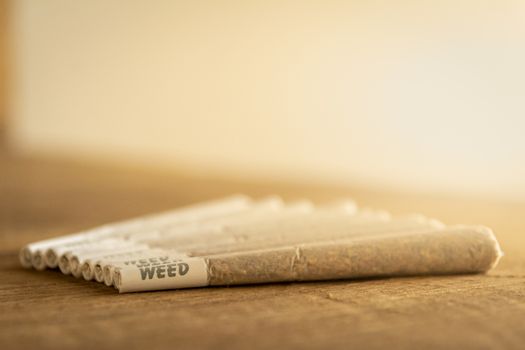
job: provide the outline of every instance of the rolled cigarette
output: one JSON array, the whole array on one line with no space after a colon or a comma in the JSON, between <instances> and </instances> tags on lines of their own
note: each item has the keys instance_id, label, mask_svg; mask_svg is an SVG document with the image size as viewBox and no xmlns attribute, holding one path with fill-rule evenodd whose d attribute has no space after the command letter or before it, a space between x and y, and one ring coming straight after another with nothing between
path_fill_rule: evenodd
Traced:
<instances>
[{"instance_id":1,"label":"rolled cigarette","mask_svg":"<svg viewBox=\"0 0 525 350\"><path fill-rule=\"evenodd\" d=\"M131 263L140 259L148 258L153 256L162 257L169 255L169 251L165 250L152 248L147 249L127 252L122 252L117 254L105 256L100 258L95 262L93 262L93 272L94 278L97 282L101 283L105 283L109 285L108 283L110 279L112 284L113 276L109 277L105 277L105 272L106 266L117 266L122 263L126 266L126 262Z\"/></svg>"},{"instance_id":2,"label":"rolled cigarette","mask_svg":"<svg viewBox=\"0 0 525 350\"><path fill-rule=\"evenodd\" d=\"M165 233L161 236L151 236L150 245L166 249L183 249L188 254L194 256L224 253L234 251L269 247L321 239L332 239L360 234L369 234L375 232L422 229L434 228L439 225L421 216L398 220L386 220L383 216L359 215L353 216L354 212L342 207L319 208L315 213L310 202L299 202L282 208L267 200L244 212L233 214L208 221L207 225L177 226L174 235ZM122 260L102 257L99 250L104 250L111 243L117 247L126 244L119 239L108 239L102 242L85 242L78 245L82 250L70 252L62 256L60 263L61 270L65 273L72 273L75 277L93 278L108 285L112 284L115 270L126 266ZM173 247L166 243L165 239L173 236L181 238L189 238L190 246L181 244L179 240ZM138 239L143 243L148 242L143 237L148 237L147 233L129 236L129 239ZM84 264L84 260L97 256L101 259ZM253 226L259 228L250 234L256 238L249 241L250 236L247 231L253 230ZM343 223L344 232L333 225ZM282 237L282 229L287 229L288 236ZM205 233L210 231L214 234L208 238ZM291 227L293 235L289 235ZM232 227L238 230L231 231ZM236 233L241 235L236 238Z\"/></svg>"},{"instance_id":3,"label":"rolled cigarette","mask_svg":"<svg viewBox=\"0 0 525 350\"><path fill-rule=\"evenodd\" d=\"M172 260L167 264L156 266L132 267L128 267L120 269L115 272L115 286L120 293L131 292L185 288L200 287L209 285L208 267L205 260L200 258L181 258Z\"/></svg>"},{"instance_id":4,"label":"rolled cigarette","mask_svg":"<svg viewBox=\"0 0 525 350\"><path fill-rule=\"evenodd\" d=\"M306 213L282 210L278 215L273 215L257 224L251 221L232 223L217 232L211 232L212 236L207 236L205 232L200 232L195 236L199 239L191 241L192 236L188 237L178 237L187 239L172 241L155 240L148 242L150 246L160 249L174 249L188 256L200 256L246 250L268 248L299 243L346 238L375 234L394 234L399 231L404 232L427 231L431 229L442 228L443 226L425 218L417 217L384 221L368 217L354 217L331 211L327 212L321 210ZM108 261L103 267L104 282L109 285L113 278L115 271L123 267ZM254 225L258 229L253 231Z\"/></svg>"},{"instance_id":5,"label":"rolled cigarette","mask_svg":"<svg viewBox=\"0 0 525 350\"><path fill-rule=\"evenodd\" d=\"M487 271L496 265L502 254L494 235L491 230L485 227L473 227L460 226L426 232L366 236L350 239L228 254L196 258L180 258L180 261L162 265L127 266L115 271L114 282L120 293L150 290L194 287L278 282L347 279L374 277L469 273L481 273Z\"/></svg>"},{"instance_id":6,"label":"rolled cigarette","mask_svg":"<svg viewBox=\"0 0 525 350\"><path fill-rule=\"evenodd\" d=\"M92 251L88 254L71 254L68 256L70 269L71 274L75 277L79 278L83 276L82 266L86 259L99 257L109 253L114 253L118 251L125 252L144 250L149 248L147 245L135 243L136 242L125 242L119 246L109 247L106 246L101 248L94 252Z\"/></svg>"},{"instance_id":7,"label":"rolled cigarette","mask_svg":"<svg viewBox=\"0 0 525 350\"><path fill-rule=\"evenodd\" d=\"M120 239L104 239L97 242L92 242L86 243L74 249L65 249L63 253L60 254L59 262L58 266L62 273L67 274L72 274L76 277L81 277L81 272L79 269L81 263L79 256L84 259L95 254L108 251L127 248L131 250L139 248L145 248L146 246L142 244L142 245L132 241Z\"/></svg>"},{"instance_id":8,"label":"rolled cigarette","mask_svg":"<svg viewBox=\"0 0 525 350\"><path fill-rule=\"evenodd\" d=\"M39 269L58 266L63 273L95 280L114 286L122 293L126 292L206 286L317 280L350 279L369 277L469 273L485 272L496 265L502 253L494 236L488 227L448 226L420 215L393 219L388 212L369 209L358 210L354 202L346 201L315 208L308 200L286 206L275 196L255 203L244 197L234 197L169 212L107 225L72 235L30 244L20 251L20 259L23 266Z\"/></svg>"},{"instance_id":9,"label":"rolled cigarette","mask_svg":"<svg viewBox=\"0 0 525 350\"><path fill-rule=\"evenodd\" d=\"M93 278L95 274L92 264L83 265L85 260L97 256L104 256L100 253L112 249L118 249L122 251L127 246L131 252L140 247L144 247L143 241L156 241L161 240L167 235L171 236L184 233L185 234L191 233L192 237L197 238L202 229L199 227L215 228L233 222L244 221L247 219L255 219L261 216L267 216L273 212L280 211L284 204L280 198L273 196L255 203L249 208L243 211L234 212L218 217L204 217L197 223L193 222L170 225L166 228L165 227L155 228L152 232L150 227L145 227L143 231L126 234L104 239L101 241L84 241L73 245L61 246L48 250L48 253L52 252L54 256L58 256L60 270L66 274L72 273L75 277Z\"/></svg>"},{"instance_id":10,"label":"rolled cigarette","mask_svg":"<svg viewBox=\"0 0 525 350\"><path fill-rule=\"evenodd\" d=\"M95 274L94 269L95 264L105 260L112 260L124 259L131 256L138 253L143 254L148 251L152 251L150 247L145 245L139 245L139 247L133 248L126 247L109 251L102 251L85 257L83 261L79 261L80 268L82 275L85 280L91 280L95 278Z\"/></svg>"},{"instance_id":11,"label":"rolled cigarette","mask_svg":"<svg viewBox=\"0 0 525 350\"><path fill-rule=\"evenodd\" d=\"M133 236L150 236L150 238L161 237L183 231L189 232L194 231L188 226L218 225L212 221L230 220L229 216L233 217L237 213L242 214L252 208L257 209L262 213L266 210L279 210L283 205L282 200L275 196L264 199L257 203L252 203L246 196L234 196L221 200L213 201L178 209L164 213L137 218L113 224L106 225L71 235L64 236L30 244L20 250L20 263L25 267L34 267L40 271L47 267L56 268L62 261L62 270L69 271L66 265L70 259L66 258L61 259L65 254L84 249L91 244L107 237L122 237L129 238ZM331 209L343 209L344 212L354 214L356 210L355 202L346 200L331 206ZM313 210L313 206L311 202L305 200L296 202L288 206L289 210L294 210L306 212ZM256 220L256 215L252 215L252 221ZM69 253L68 258L76 256ZM186 226L179 229L177 226ZM170 226L176 229L170 230Z\"/></svg>"},{"instance_id":12,"label":"rolled cigarette","mask_svg":"<svg viewBox=\"0 0 525 350\"><path fill-rule=\"evenodd\" d=\"M159 253L158 250L154 250L136 258L129 259L118 261L113 261L109 264L103 264L103 282L108 286L112 286L114 283L115 272L122 268L126 268L132 266L139 268L150 266L159 266L166 265L174 261L179 261L184 258L188 258L185 254L172 250L166 250Z\"/></svg>"},{"instance_id":13,"label":"rolled cigarette","mask_svg":"<svg viewBox=\"0 0 525 350\"><path fill-rule=\"evenodd\" d=\"M274 226L284 220L290 220L299 221L313 214L314 209L311 203L300 202L288 205L280 210L271 212L255 210L249 211L240 215L231 216L214 221L188 228L182 226L173 228L164 232L162 236L149 237L148 235L134 237L138 242L149 244L153 247L165 248L165 246L172 248L177 249L179 245L198 243L204 243L208 246L221 238L231 236L232 230L240 230L246 232L249 230L253 231L255 226L262 228L256 232L260 235L269 222Z\"/></svg>"},{"instance_id":14,"label":"rolled cigarette","mask_svg":"<svg viewBox=\"0 0 525 350\"><path fill-rule=\"evenodd\" d=\"M156 237L145 239L136 235L133 239L142 238L137 241L143 244L147 244L153 248L180 252L179 246L181 241L188 241L192 244L198 247L206 247L208 249L218 243L224 243L224 240L228 241L229 237L221 237L230 235L229 227L242 225L242 227L247 227L256 226L276 217L281 218L296 218L295 221L313 212L314 208L313 204L308 201L299 201L288 205L277 211L268 212L264 206L258 206L246 212L214 220L205 225L190 228L182 227L177 227L170 232L164 233L162 237L154 236ZM115 270L125 267L124 261L116 261L109 259L97 262L94 267L94 276L97 281L103 280L106 285L112 285ZM178 238L175 244L165 244L164 242Z\"/></svg>"},{"instance_id":15,"label":"rolled cigarette","mask_svg":"<svg viewBox=\"0 0 525 350\"><path fill-rule=\"evenodd\" d=\"M173 231L166 233L162 238L156 237L152 239L140 239L139 242L147 245L158 250L174 252L177 251L177 256L183 253L179 253L184 246L181 242L188 242L198 247L206 247L206 249L229 240L230 227L235 226L250 227L276 217L282 218L287 217L301 217L312 212L313 206L310 202L304 201L300 201L287 206L276 212L269 213L255 209L245 213L216 220L206 225L189 229L182 227L178 227ZM108 286L112 285L114 277L115 271L127 265L128 261L120 259L105 259L96 263L94 267L95 279L100 282L102 280ZM170 242L173 244L166 244Z\"/></svg>"},{"instance_id":16,"label":"rolled cigarette","mask_svg":"<svg viewBox=\"0 0 525 350\"><path fill-rule=\"evenodd\" d=\"M154 226L160 226L180 221L194 221L205 216L219 216L230 212L243 210L251 206L251 199L242 195L237 195L228 198L206 202L158 214L141 217L99 227L89 230L70 235L58 237L29 244L22 248L19 255L20 263L25 267L34 267L40 270L45 269L47 265L46 257L46 253L49 249L66 245L73 245L86 240L94 240L124 232L128 232L132 230L140 230L149 225ZM56 267L58 263L59 257L49 253L50 257L49 267Z\"/></svg>"},{"instance_id":17,"label":"rolled cigarette","mask_svg":"<svg viewBox=\"0 0 525 350\"><path fill-rule=\"evenodd\" d=\"M210 285L226 285L286 281L302 281L344 279L369 277L444 274L475 273L485 272L494 267L502 254L494 235L490 229L483 227L454 227L445 230L423 233L405 233L397 235L362 237L357 239L266 250L251 252L243 252L229 255L213 256L206 259L208 267Z\"/></svg>"},{"instance_id":18,"label":"rolled cigarette","mask_svg":"<svg viewBox=\"0 0 525 350\"><path fill-rule=\"evenodd\" d=\"M155 240L147 243L152 247L176 249L185 252L191 256L198 256L264 248L310 242L318 240L333 240L384 232L393 233L405 231L409 232L443 228L444 225L428 219L419 217L413 217L394 219L386 221L373 219L366 216L343 216L337 213L331 213L315 212L308 215L293 215L270 218L256 225L249 222L238 225L230 225L217 232L199 233L201 240L197 241L191 236L182 236L171 238L167 240Z\"/></svg>"}]
</instances>

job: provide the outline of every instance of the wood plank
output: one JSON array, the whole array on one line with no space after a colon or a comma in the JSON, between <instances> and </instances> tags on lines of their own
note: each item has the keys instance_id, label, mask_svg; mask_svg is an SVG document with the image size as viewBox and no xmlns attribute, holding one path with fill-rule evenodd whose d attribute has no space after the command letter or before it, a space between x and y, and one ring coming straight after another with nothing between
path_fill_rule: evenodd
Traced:
<instances>
[{"instance_id":1,"label":"wood plank","mask_svg":"<svg viewBox=\"0 0 525 350\"><path fill-rule=\"evenodd\" d=\"M60 160L20 158L0 153L0 335L0 349L34 348L49 349L62 347L111 349L172 348L347 348L351 347L368 348L522 348L525 340L525 204L477 198L459 198L416 195L359 189L300 184L240 182L181 173L173 173ZM447 223L482 223L494 228L506 254L497 269L487 275L448 276L324 282L320 283L291 283L223 288L207 288L120 295L105 286L64 276L55 271L38 272L22 269L17 262L17 249L26 242L70 232L105 222L178 206L236 192L258 196L277 192L287 198L311 197L322 202L341 195L352 196L362 205L388 209L397 214L419 212L440 218Z\"/></svg>"}]
</instances>

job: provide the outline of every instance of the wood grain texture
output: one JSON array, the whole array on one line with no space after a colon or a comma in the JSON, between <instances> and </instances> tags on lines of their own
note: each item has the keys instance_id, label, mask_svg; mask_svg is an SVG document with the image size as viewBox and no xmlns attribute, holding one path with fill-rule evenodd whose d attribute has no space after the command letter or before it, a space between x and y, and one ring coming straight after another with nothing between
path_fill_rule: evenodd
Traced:
<instances>
[{"instance_id":1,"label":"wood grain texture","mask_svg":"<svg viewBox=\"0 0 525 350\"><path fill-rule=\"evenodd\" d=\"M18 158L0 153L0 349L46 349L68 348L73 349L96 348L100 349L187 348L207 349L268 348L413 348L520 349L525 342L525 204L489 200L408 195L355 189L294 184L234 182L202 176L193 176L60 160ZM240 191L257 196L278 192L286 198L310 197L322 201L344 195L352 196L362 205L389 209L395 213L421 212L441 219L447 223L481 223L493 227L506 254L497 268L487 275L473 275L340 281L317 283L291 283L223 288L206 288L121 295L102 285L64 276L55 271L38 272L21 268L17 260L17 249L27 242L70 232L106 222L177 206Z\"/></svg>"}]
</instances>

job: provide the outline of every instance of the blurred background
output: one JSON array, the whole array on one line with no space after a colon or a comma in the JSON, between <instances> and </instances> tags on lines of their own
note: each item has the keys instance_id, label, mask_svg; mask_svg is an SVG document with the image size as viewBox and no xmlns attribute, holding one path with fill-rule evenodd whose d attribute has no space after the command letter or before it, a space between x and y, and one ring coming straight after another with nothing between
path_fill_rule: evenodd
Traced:
<instances>
[{"instance_id":1,"label":"blurred background","mask_svg":"<svg viewBox=\"0 0 525 350\"><path fill-rule=\"evenodd\" d=\"M525 252L525 2L521 0L360 0L0 0L0 282L0 348L120 348L125 340L128 350L147 345L177 344L218 348L236 345L321 348L379 348L450 347L519 349L523 342ZM65 279L56 272L36 273L21 268L16 253L25 244L119 220L241 192L257 198L274 193L289 201L307 197L317 203L350 196L362 207L385 209L397 216L417 212L450 224L482 224L493 228L506 256L489 276L466 276L360 282L229 288L150 296L130 295L118 302L110 292L74 278Z\"/></svg>"},{"instance_id":2,"label":"blurred background","mask_svg":"<svg viewBox=\"0 0 525 350\"><path fill-rule=\"evenodd\" d=\"M164 169L181 169L196 176L215 175L230 178L315 183L423 193L449 193L525 200L525 1L334 1L231 1L25 0L13 1L1 0L1 52L0 126L8 152L18 155L57 156L66 159L98 161Z\"/></svg>"}]
</instances>

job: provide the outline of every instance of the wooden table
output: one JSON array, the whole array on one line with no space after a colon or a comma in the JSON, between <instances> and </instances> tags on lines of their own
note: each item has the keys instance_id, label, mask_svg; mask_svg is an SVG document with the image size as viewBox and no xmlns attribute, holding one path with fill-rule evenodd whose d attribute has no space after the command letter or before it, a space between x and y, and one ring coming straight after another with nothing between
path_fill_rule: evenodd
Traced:
<instances>
[{"instance_id":1,"label":"wooden table","mask_svg":"<svg viewBox=\"0 0 525 350\"><path fill-rule=\"evenodd\" d=\"M0 349L55 349L65 347L73 349L215 348L413 348L523 348L525 344L525 204L482 199L426 196L302 184L270 183L254 183L213 178L208 176L137 169L107 164L90 164L52 159L35 159L14 157L3 152L0 158ZM362 205L389 209L395 214L419 212L439 218L448 223L481 223L493 227L506 254L497 268L487 275L476 275L383 279L313 283L291 283L223 288L208 288L119 295L116 291L96 283L64 276L55 271L38 272L21 268L17 260L17 250L27 242L62 234L110 221L181 205L241 191L254 196L276 193L288 198L310 197L320 201L340 196L352 196Z\"/></svg>"}]
</instances>

